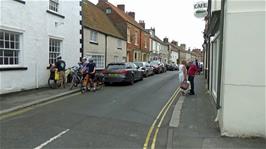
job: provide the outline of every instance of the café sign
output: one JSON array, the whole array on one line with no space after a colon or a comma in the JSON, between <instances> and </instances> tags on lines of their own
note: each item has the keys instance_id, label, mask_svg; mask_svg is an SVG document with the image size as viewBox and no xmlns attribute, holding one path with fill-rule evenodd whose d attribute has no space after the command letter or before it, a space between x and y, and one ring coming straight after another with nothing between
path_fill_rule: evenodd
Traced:
<instances>
[{"instance_id":1,"label":"caf\u00e9 sign","mask_svg":"<svg viewBox=\"0 0 266 149\"><path fill-rule=\"evenodd\" d=\"M207 11L208 3L203 1L198 1L200 2L196 2L194 5L194 16L198 18L203 18L207 15Z\"/></svg>"}]
</instances>

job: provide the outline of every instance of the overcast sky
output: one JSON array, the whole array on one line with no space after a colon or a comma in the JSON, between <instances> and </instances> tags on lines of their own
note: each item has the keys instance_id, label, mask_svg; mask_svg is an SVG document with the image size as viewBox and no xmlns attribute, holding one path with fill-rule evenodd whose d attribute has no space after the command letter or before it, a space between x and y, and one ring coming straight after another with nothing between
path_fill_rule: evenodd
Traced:
<instances>
[{"instance_id":1,"label":"overcast sky","mask_svg":"<svg viewBox=\"0 0 266 149\"><path fill-rule=\"evenodd\" d=\"M125 11L135 11L135 17L137 22L140 20L144 20L146 24L146 29L149 28L154 27L157 36L162 39L165 37L169 37L169 41L176 40L179 44L184 42L187 46L187 48L198 48L202 49L203 37L204 23L203 19L199 19L194 17L193 6L194 3L201 0L109 0L107 1L115 5L120 4L125 4ZM97 5L98 1L99 0L88 0Z\"/></svg>"}]
</instances>

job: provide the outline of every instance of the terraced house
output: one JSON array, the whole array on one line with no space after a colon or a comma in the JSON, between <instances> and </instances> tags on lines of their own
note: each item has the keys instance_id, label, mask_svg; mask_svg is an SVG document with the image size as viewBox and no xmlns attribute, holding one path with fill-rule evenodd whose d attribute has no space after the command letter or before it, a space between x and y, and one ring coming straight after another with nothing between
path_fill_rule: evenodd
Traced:
<instances>
[{"instance_id":1,"label":"terraced house","mask_svg":"<svg viewBox=\"0 0 266 149\"><path fill-rule=\"evenodd\" d=\"M135 21L135 12L125 12L125 5L118 5L117 7L110 3L106 0L99 0L97 6L105 12L110 19L114 24L115 26L120 32L125 39L127 39L127 61L148 61L149 55L149 38L150 38L149 34L145 29L145 25L144 21L139 21L139 23Z\"/></svg>"},{"instance_id":2,"label":"terraced house","mask_svg":"<svg viewBox=\"0 0 266 149\"><path fill-rule=\"evenodd\" d=\"M5 0L0 2L1 17L0 26L0 76L1 80L0 87L0 94L42 87L47 85L47 81L49 77L49 69L46 69L48 65L55 62L57 56L61 56L66 62L67 67L70 67L76 64L81 56L80 49L81 45L80 43L81 17L80 12L81 10L80 1L56 0L37 1L27 0Z\"/></svg>"},{"instance_id":3,"label":"terraced house","mask_svg":"<svg viewBox=\"0 0 266 149\"><path fill-rule=\"evenodd\" d=\"M82 4L83 28L82 34L83 40L83 56L90 57L95 61L97 69L103 69L108 64L112 62L122 62L126 61L126 38L123 37L103 11L97 7L92 3L86 0L83 0Z\"/></svg>"}]
</instances>

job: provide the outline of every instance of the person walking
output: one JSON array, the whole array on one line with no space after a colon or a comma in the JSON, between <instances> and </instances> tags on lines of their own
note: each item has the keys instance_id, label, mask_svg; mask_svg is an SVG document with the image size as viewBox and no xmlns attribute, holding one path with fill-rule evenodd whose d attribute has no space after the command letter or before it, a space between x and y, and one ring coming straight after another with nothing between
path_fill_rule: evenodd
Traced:
<instances>
[{"instance_id":1,"label":"person walking","mask_svg":"<svg viewBox=\"0 0 266 149\"><path fill-rule=\"evenodd\" d=\"M179 82L180 87L181 85L181 83L185 81L187 81L187 76L186 61L184 60L182 60L181 64L179 64L178 72ZM183 90L181 90L183 95L185 94L185 90L181 89Z\"/></svg>"},{"instance_id":2,"label":"person walking","mask_svg":"<svg viewBox=\"0 0 266 149\"><path fill-rule=\"evenodd\" d=\"M59 73L59 83L61 87L65 88L65 70L66 64L64 60L63 61L61 56L59 56L56 58L56 62L55 65Z\"/></svg>"},{"instance_id":3,"label":"person walking","mask_svg":"<svg viewBox=\"0 0 266 149\"><path fill-rule=\"evenodd\" d=\"M198 70L196 65L194 64L192 63L194 62L189 62L188 77L188 81L190 82L191 86L190 93L188 94L193 95L195 95L194 86L194 78Z\"/></svg>"}]
</instances>

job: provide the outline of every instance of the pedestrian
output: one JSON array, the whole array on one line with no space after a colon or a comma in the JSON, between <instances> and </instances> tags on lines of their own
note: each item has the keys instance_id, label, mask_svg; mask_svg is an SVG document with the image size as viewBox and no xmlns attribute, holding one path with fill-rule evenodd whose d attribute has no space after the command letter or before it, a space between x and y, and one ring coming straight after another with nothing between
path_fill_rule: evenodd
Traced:
<instances>
[{"instance_id":1,"label":"pedestrian","mask_svg":"<svg viewBox=\"0 0 266 149\"><path fill-rule=\"evenodd\" d=\"M191 95L195 95L194 86L194 78L198 70L195 64L192 63L194 62L189 62L188 77L188 82L189 80L191 87L189 95L190 94Z\"/></svg>"},{"instance_id":2,"label":"pedestrian","mask_svg":"<svg viewBox=\"0 0 266 149\"><path fill-rule=\"evenodd\" d=\"M186 83L187 79L187 75L186 62L185 60L182 60L181 64L179 64L178 72L179 82L180 87L181 85L185 80ZM185 93L185 89L184 91L181 87L182 94L184 95Z\"/></svg>"},{"instance_id":3,"label":"pedestrian","mask_svg":"<svg viewBox=\"0 0 266 149\"><path fill-rule=\"evenodd\" d=\"M59 57L56 57L56 62L55 64L57 69L59 73L59 82L58 85L59 83L61 87L65 88L65 70L66 64L64 60L63 61L61 56L57 56Z\"/></svg>"}]
</instances>

